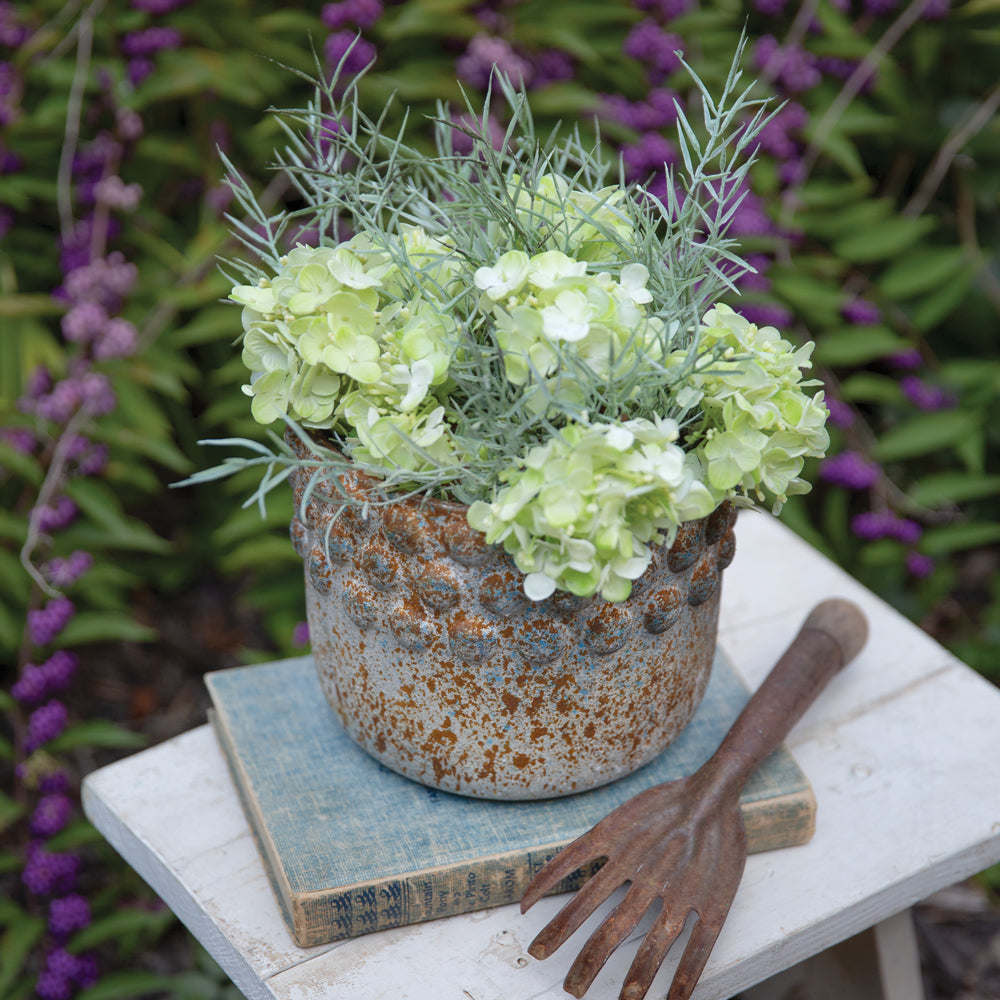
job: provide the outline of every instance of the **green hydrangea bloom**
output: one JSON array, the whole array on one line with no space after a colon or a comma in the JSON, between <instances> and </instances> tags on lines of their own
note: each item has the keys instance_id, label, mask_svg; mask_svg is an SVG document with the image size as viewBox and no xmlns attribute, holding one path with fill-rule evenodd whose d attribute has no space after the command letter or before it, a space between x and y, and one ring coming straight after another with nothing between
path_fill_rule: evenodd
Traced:
<instances>
[{"instance_id":1,"label":"green hydrangea bloom","mask_svg":"<svg viewBox=\"0 0 1000 1000\"><path fill-rule=\"evenodd\" d=\"M473 279L482 293L479 308L492 314L497 342L503 352L506 376L514 385L525 386L541 407L547 397L578 404L582 399L577 377L581 363L602 381L612 380L616 372L629 370L633 365L661 361L667 357L670 335L662 319L647 315L644 307L651 297L645 286L649 271L635 263L624 266L617 280L606 272L588 273L587 263L551 249L531 256L517 250L504 253L493 266L478 268Z\"/></svg>"},{"instance_id":2,"label":"green hydrangea bloom","mask_svg":"<svg viewBox=\"0 0 1000 1000\"><path fill-rule=\"evenodd\" d=\"M244 348L242 357L250 372L250 381L243 391L252 397L251 413L264 424L286 415L311 427L331 427L344 416L344 398L359 386L377 396L379 407L409 412L424 402L430 388L445 382L455 343L455 323L426 289L441 290L453 280L455 271L446 246L414 226L402 226L396 250L418 266L418 281L407 279L386 248L377 246L365 233L335 247L297 247L282 259L280 271L271 279L233 288L230 298L243 305Z\"/></svg>"},{"instance_id":3,"label":"green hydrangea bloom","mask_svg":"<svg viewBox=\"0 0 1000 1000\"><path fill-rule=\"evenodd\" d=\"M791 494L807 492L810 485L799 477L806 457L822 457L829 443L822 391L809 396L804 390L820 384L817 380L803 380L802 371L811 367L812 343L796 348L773 327L758 328L726 305L718 305L705 315L699 332L702 349L717 349L721 357L704 365L691 381L702 393L701 406L704 417L699 451L705 464L708 483L719 498L736 491L749 495L771 495L776 513Z\"/></svg>"},{"instance_id":4,"label":"green hydrangea bloom","mask_svg":"<svg viewBox=\"0 0 1000 1000\"><path fill-rule=\"evenodd\" d=\"M469 506L468 521L473 528L484 533L487 542L503 544L525 576L525 594L534 601L546 598L558 587L583 596L599 594L607 600L622 601L651 561L651 544L671 544L681 522L709 514L717 502L701 481L702 471L695 456L685 453L677 443L678 427L671 419L633 419L618 423L598 424L583 422L569 424L543 444L533 447L518 467L509 469L500 477L505 484L490 503L480 501Z\"/></svg>"},{"instance_id":5,"label":"green hydrangea bloom","mask_svg":"<svg viewBox=\"0 0 1000 1000\"><path fill-rule=\"evenodd\" d=\"M454 466L459 460L451 430L444 418L444 408L432 400L406 413L381 408L373 398L360 391L354 391L344 399L343 410L357 436L357 443L351 445L351 455L356 460L381 466L389 470L419 471L424 469Z\"/></svg>"}]
</instances>

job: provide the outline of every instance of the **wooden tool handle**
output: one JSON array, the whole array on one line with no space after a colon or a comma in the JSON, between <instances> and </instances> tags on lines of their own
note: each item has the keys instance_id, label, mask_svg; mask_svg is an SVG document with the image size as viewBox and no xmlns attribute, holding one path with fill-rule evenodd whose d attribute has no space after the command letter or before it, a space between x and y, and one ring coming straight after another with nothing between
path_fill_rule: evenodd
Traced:
<instances>
[{"instance_id":1,"label":"wooden tool handle","mask_svg":"<svg viewBox=\"0 0 1000 1000\"><path fill-rule=\"evenodd\" d=\"M843 599L831 599L818 604L809 614L796 637L744 708L713 757L705 766L705 770L738 790L767 755L780 744L833 676L859 653L867 640L868 628L865 616L855 604Z\"/></svg>"}]
</instances>

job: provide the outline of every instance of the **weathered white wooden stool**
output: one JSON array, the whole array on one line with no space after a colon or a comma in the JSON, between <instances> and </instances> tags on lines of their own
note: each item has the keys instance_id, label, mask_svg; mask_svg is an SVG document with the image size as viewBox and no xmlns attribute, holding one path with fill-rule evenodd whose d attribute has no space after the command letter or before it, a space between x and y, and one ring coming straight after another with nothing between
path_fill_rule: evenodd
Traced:
<instances>
[{"instance_id":1,"label":"weathered white wooden stool","mask_svg":"<svg viewBox=\"0 0 1000 1000\"><path fill-rule=\"evenodd\" d=\"M721 642L751 688L756 688L815 602L833 595L858 601L870 619L871 635L867 648L825 691L792 733L787 744L813 784L818 804L816 834L806 846L751 856L731 912L700 983L695 1000L723 1000L741 993L753 1000L869 1000L921 1000L922 991L909 907L926 896L1000 861L1000 693L771 517L745 512L737 526L737 558L725 575ZM91 774L84 784L84 807L94 824L173 909L250 1000L560 1000L561 982L587 931L586 926L548 961L535 962L525 947L565 901L556 896L543 900L525 917L511 906L434 921L307 950L296 948L283 922L211 728L205 726ZM587 994L595 1000L612 1000L638 945L638 940L623 944ZM661 1000L673 975L673 954L655 981L649 997Z\"/></svg>"}]
</instances>

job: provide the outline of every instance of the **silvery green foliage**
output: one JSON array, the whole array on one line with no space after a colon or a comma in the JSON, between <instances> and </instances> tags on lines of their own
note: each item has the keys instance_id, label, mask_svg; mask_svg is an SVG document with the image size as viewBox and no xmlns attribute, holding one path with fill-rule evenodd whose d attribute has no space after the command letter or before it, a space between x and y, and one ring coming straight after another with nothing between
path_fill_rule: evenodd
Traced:
<instances>
[{"instance_id":1,"label":"silvery green foliage","mask_svg":"<svg viewBox=\"0 0 1000 1000\"><path fill-rule=\"evenodd\" d=\"M723 307L705 311L745 267L725 233L766 112L739 85L738 54L717 104L698 80L704 111L703 138L680 113L679 146L684 170L667 176L667 202L613 174L597 139L587 145L579 129L538 138L525 94L499 80L510 123L499 149L487 138L490 101L464 134L465 153L454 148L457 125L440 108L432 154L406 144L404 127L391 137L357 105L357 81L321 83L309 108L280 115L289 141L279 160L306 208L268 217L232 170L232 186L253 225L232 222L260 263L232 262L241 277L230 298L243 306L243 359L252 375L245 389L258 422L285 419L316 456L304 464L336 471L350 462L383 482L382 503L416 492L445 495L470 504L470 522L492 542L503 543L527 577L526 591L537 600L558 587L621 601L650 559L649 545L671 542L681 521L706 514L728 497L771 495L777 504L806 485L798 478L804 458L826 448L822 403L803 395L800 368L808 365L808 352L793 352L774 330L760 331ZM256 447L258 458L231 460L193 480L213 479L251 463L268 466L259 498L298 461L287 450ZM285 254L281 244L293 225L313 233ZM356 234L340 244L333 235L346 223Z\"/></svg>"}]
</instances>

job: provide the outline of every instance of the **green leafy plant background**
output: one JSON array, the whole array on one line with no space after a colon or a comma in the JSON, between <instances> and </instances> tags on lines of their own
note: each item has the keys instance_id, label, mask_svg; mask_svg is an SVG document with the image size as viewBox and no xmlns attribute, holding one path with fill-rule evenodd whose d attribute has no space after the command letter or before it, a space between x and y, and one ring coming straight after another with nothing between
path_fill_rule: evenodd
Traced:
<instances>
[{"instance_id":1,"label":"green leafy plant background","mask_svg":"<svg viewBox=\"0 0 1000 1000\"><path fill-rule=\"evenodd\" d=\"M90 683L108 658L163 666L148 650L185 645L176 635L207 628L213 638L196 644L194 672L293 654L293 627L304 617L301 566L286 535L291 503L286 490L269 495L266 517L239 505L256 484L246 476L194 490L172 491L168 485L219 458L196 443L205 438L261 436L239 387L245 376L234 341L240 326L216 260L237 250L220 210L221 147L266 201L293 205L295 193L267 167L282 134L265 109L301 106L326 35L320 4L209 0L181 5L159 20L121 0L85 6L42 0L31 5L32 41L2 55L24 80L19 116L3 128L2 147L20 156L23 168L0 174L0 198L12 221L0 244L0 427L27 424L17 402L38 363L65 372L71 351L59 332L63 306L49 294L59 283L59 165L77 61L79 23L94 8L92 54L82 96L81 141L101 130L115 107L140 114L144 128L119 168L123 181L142 185L141 201L109 244L138 267L138 281L123 310L140 335L134 355L102 363L119 403L92 431L111 451L102 476L72 480L67 490L82 513L58 538L59 551L85 548L96 560L83 582L68 591L78 610L58 642L79 652ZM780 232L748 237L743 249L772 258L769 290L748 291L743 301L787 310L787 336L815 340L817 368L833 396L850 407L854 422L835 431L832 452L856 450L881 470L865 489L846 489L809 470L816 489L785 507L786 523L996 683L1000 637L1000 462L1000 126L995 51L1000 42L1000 5L993 0L956 2L943 20L920 19L921 4L901 4L883 18L819 0L770 17L730 0L709 0L671 20L689 61L711 88L720 86L745 23L752 38L794 35L817 57L877 63L875 83L844 100L844 81L830 76L797 97L809 116L796 141L809 177L788 189L767 155L754 167L753 188ZM57 838L85 853L94 921L71 942L71 950L99 949L102 973L86 1000L160 993L183 998L236 996L207 957L192 945L178 945L174 920L78 816ZM529 54L557 48L573 57L573 76L537 89L531 100L541 127L592 114L607 93L641 102L649 86L622 44L647 13L619 0L527 0L503 5L505 39ZM472 0L406 0L391 5L365 34L378 53L361 98L374 115L393 91L401 105L432 114L436 100L461 102L455 61L484 27ZM0 891L0 997L32 997L44 920L19 890L27 805L13 778L19 708L0 692L2 765ZM16 680L26 612L40 597L18 558L45 464L0 441L0 655L5 689ZM70 727L46 750L82 773L148 741L141 721L114 725L80 713L69 690ZM908 548L893 538L863 539L851 527L857 514L884 509L915 521L923 531L912 550L930 559L920 576L907 567ZM155 22L177 28L183 44L156 54L153 73L132 87L122 38ZM949 399L945 408L922 411L903 390L893 356L919 351L920 375ZM230 608L226 622L196 623L190 596L212 591ZM878 306L877 322L849 323L841 310L854 295ZM166 974L148 955L172 940L185 971ZM603 120L610 151L638 138L621 120ZM803 10L822 27L818 33L803 29ZM684 92L680 72L665 81ZM134 677L137 690L158 678Z\"/></svg>"}]
</instances>

